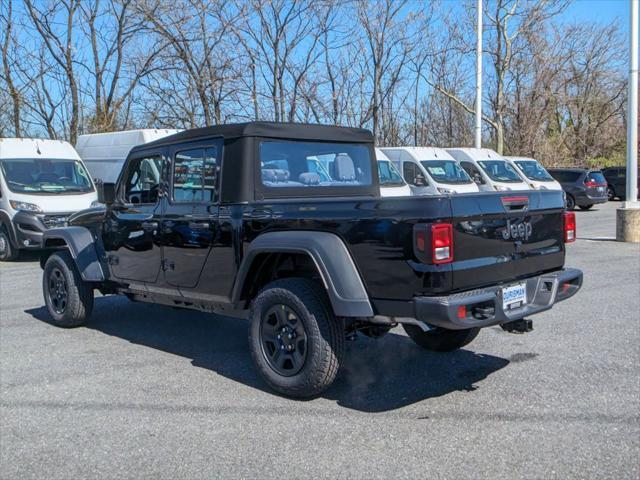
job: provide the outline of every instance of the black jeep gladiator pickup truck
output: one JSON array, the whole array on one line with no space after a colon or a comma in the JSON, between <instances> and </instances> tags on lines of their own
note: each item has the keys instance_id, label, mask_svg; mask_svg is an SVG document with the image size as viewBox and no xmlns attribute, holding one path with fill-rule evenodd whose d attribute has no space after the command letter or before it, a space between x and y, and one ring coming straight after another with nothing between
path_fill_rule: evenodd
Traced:
<instances>
[{"instance_id":1,"label":"black jeep gladiator pickup truck","mask_svg":"<svg viewBox=\"0 0 640 480\"><path fill-rule=\"evenodd\" d=\"M273 390L298 398L317 395L334 381L343 355L345 338L357 331L377 337L401 323L411 339L428 350L447 351L465 346L475 338L480 328L498 324L509 330L526 330L531 321L523 319L575 294L582 285L582 271L563 267L566 243L575 240L575 217L564 209L562 191L532 191L393 198L380 198L373 138L368 130L328 126L255 122L190 130L132 149L117 183L99 186L100 198L107 207L84 210L69 218L68 227L49 229L43 236L43 295L54 324L68 328L85 324L92 310L94 289L106 294L122 294L134 300L250 318L249 345L258 370Z\"/></svg>"}]
</instances>

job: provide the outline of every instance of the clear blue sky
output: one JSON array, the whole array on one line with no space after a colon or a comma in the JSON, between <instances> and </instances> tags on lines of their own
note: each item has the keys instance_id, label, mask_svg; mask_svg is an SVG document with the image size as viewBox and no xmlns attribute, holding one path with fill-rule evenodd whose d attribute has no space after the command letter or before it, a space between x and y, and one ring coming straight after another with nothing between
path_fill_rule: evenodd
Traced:
<instances>
[{"instance_id":1,"label":"clear blue sky","mask_svg":"<svg viewBox=\"0 0 640 480\"><path fill-rule=\"evenodd\" d=\"M630 0L575 0L566 10L561 16L565 22L571 23L576 22L590 22L607 23L616 22L621 30L625 32L629 32L629 26Z\"/></svg>"}]
</instances>

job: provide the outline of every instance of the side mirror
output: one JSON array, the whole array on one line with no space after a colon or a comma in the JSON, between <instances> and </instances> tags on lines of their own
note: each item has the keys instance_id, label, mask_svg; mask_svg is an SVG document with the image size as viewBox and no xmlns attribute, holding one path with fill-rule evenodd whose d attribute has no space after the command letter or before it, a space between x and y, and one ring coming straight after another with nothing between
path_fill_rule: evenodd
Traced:
<instances>
[{"instance_id":1,"label":"side mirror","mask_svg":"<svg viewBox=\"0 0 640 480\"><path fill-rule=\"evenodd\" d=\"M99 181L96 185L98 196L98 201L103 204L108 205L112 205L115 201L115 193L116 189L115 183L112 183Z\"/></svg>"},{"instance_id":2,"label":"side mirror","mask_svg":"<svg viewBox=\"0 0 640 480\"><path fill-rule=\"evenodd\" d=\"M482 178L480 174L479 173L475 173L473 176L473 179L476 184L480 185L484 183Z\"/></svg>"},{"instance_id":3,"label":"side mirror","mask_svg":"<svg viewBox=\"0 0 640 480\"><path fill-rule=\"evenodd\" d=\"M428 185L426 181L426 180L422 174L417 174L413 181L413 185L417 187L427 186Z\"/></svg>"}]
</instances>

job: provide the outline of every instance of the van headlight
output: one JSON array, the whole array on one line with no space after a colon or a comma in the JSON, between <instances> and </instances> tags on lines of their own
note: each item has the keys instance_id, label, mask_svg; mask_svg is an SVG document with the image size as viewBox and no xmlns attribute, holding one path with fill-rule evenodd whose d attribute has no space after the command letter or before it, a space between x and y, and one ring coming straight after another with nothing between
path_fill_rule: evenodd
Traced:
<instances>
[{"instance_id":1,"label":"van headlight","mask_svg":"<svg viewBox=\"0 0 640 480\"><path fill-rule=\"evenodd\" d=\"M437 190L442 194L454 194L455 192L455 190L442 187L437 187Z\"/></svg>"},{"instance_id":2,"label":"van headlight","mask_svg":"<svg viewBox=\"0 0 640 480\"><path fill-rule=\"evenodd\" d=\"M90 208L101 207L104 205L97 200L92 201Z\"/></svg>"},{"instance_id":3,"label":"van headlight","mask_svg":"<svg viewBox=\"0 0 640 480\"><path fill-rule=\"evenodd\" d=\"M13 209L19 211L25 211L37 213L41 213L42 211L40 207L34 204L28 203L26 202L10 200L10 204Z\"/></svg>"},{"instance_id":4,"label":"van headlight","mask_svg":"<svg viewBox=\"0 0 640 480\"><path fill-rule=\"evenodd\" d=\"M507 187L502 186L498 185L494 185L494 189L497 191L509 191L511 190Z\"/></svg>"}]
</instances>

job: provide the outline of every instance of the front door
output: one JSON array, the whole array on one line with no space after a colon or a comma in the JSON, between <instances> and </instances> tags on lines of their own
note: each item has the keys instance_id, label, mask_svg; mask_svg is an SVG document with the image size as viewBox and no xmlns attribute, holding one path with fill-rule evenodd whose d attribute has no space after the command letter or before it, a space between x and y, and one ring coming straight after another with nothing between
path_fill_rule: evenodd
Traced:
<instances>
[{"instance_id":1,"label":"front door","mask_svg":"<svg viewBox=\"0 0 640 480\"><path fill-rule=\"evenodd\" d=\"M118 195L121 201L108 209L105 225L104 238L105 249L112 274L115 278L137 282L152 283L156 281L160 270L161 260L161 250L162 188L162 178L165 161L162 155L158 153L129 159L125 168Z\"/></svg>"},{"instance_id":2,"label":"front door","mask_svg":"<svg viewBox=\"0 0 640 480\"><path fill-rule=\"evenodd\" d=\"M196 286L210 250L213 245L218 229L217 185L222 146L222 140L215 139L204 142L174 147L171 152L172 161L170 193L163 219L163 266L166 282L174 286L192 289Z\"/></svg>"}]
</instances>

